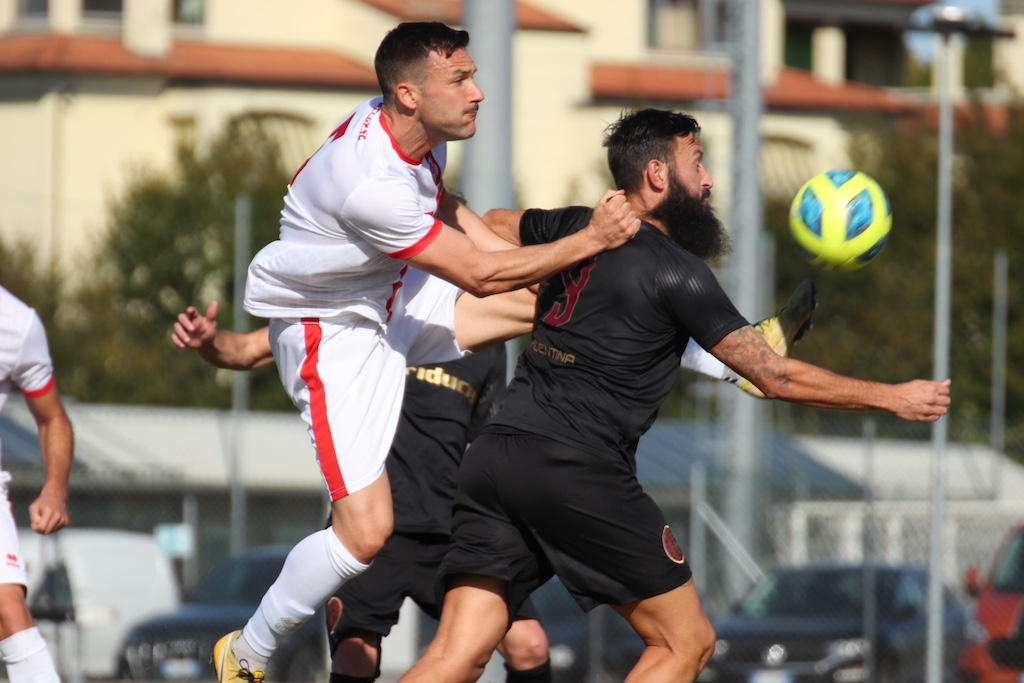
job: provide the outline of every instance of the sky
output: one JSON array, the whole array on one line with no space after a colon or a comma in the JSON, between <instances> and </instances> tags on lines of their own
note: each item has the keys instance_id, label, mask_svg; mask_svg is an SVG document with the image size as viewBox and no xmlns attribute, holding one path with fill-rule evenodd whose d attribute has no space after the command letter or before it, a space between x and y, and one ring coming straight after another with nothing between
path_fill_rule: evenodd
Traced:
<instances>
[{"instance_id":1,"label":"sky","mask_svg":"<svg viewBox=\"0 0 1024 683\"><path fill-rule=\"evenodd\" d=\"M989 24L995 24L998 13L998 6L999 0L949 0L948 4L959 6L969 11L977 13ZM926 61L930 60L934 44L934 35L928 32L909 32L906 41L910 49L918 58Z\"/></svg>"}]
</instances>

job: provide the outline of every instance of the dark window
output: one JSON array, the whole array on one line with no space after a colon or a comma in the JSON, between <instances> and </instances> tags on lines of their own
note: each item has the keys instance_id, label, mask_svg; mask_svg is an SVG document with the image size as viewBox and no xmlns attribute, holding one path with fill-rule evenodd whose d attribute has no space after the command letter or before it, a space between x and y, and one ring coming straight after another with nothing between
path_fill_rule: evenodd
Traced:
<instances>
[{"instance_id":1,"label":"dark window","mask_svg":"<svg viewBox=\"0 0 1024 683\"><path fill-rule=\"evenodd\" d=\"M121 14L123 10L123 0L83 0L83 13L112 13Z\"/></svg>"},{"instance_id":2,"label":"dark window","mask_svg":"<svg viewBox=\"0 0 1024 683\"><path fill-rule=\"evenodd\" d=\"M48 0L19 0L19 12L20 16L46 15L48 12Z\"/></svg>"},{"instance_id":3,"label":"dark window","mask_svg":"<svg viewBox=\"0 0 1024 683\"><path fill-rule=\"evenodd\" d=\"M813 29L806 25L791 25L786 26L785 43L785 66L796 68L810 71L812 67L812 37Z\"/></svg>"},{"instance_id":4,"label":"dark window","mask_svg":"<svg viewBox=\"0 0 1024 683\"><path fill-rule=\"evenodd\" d=\"M993 588L999 592L1024 592L1024 534L1016 534L1008 543L1000 559L993 577Z\"/></svg>"},{"instance_id":5,"label":"dark window","mask_svg":"<svg viewBox=\"0 0 1024 683\"><path fill-rule=\"evenodd\" d=\"M204 12L204 0L174 0L173 5L173 19L175 23L193 25L202 24Z\"/></svg>"}]
</instances>

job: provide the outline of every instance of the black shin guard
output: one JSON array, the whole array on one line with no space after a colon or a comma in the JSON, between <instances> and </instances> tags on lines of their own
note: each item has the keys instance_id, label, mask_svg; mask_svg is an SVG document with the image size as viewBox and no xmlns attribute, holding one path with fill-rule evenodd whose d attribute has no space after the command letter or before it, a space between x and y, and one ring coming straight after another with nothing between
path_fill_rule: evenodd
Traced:
<instances>
[{"instance_id":1,"label":"black shin guard","mask_svg":"<svg viewBox=\"0 0 1024 683\"><path fill-rule=\"evenodd\" d=\"M550 659L543 664L529 670L521 671L513 670L505 663L506 674L506 683L551 683L552 679L552 675Z\"/></svg>"},{"instance_id":2,"label":"black shin guard","mask_svg":"<svg viewBox=\"0 0 1024 683\"><path fill-rule=\"evenodd\" d=\"M331 673L330 676L329 683L373 683L376 681L376 677L356 677L343 674Z\"/></svg>"}]
</instances>

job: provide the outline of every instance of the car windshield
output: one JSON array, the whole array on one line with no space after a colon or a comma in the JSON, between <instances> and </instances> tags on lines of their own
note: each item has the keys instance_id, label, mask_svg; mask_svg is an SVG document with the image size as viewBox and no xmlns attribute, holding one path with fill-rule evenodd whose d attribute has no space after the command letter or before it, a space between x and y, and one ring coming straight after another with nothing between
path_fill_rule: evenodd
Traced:
<instances>
[{"instance_id":1,"label":"car windshield","mask_svg":"<svg viewBox=\"0 0 1024 683\"><path fill-rule=\"evenodd\" d=\"M862 567L845 568L805 569L778 572L765 577L748 595L738 608L738 613L754 618L827 618L844 617L855 618L863 615L864 571ZM895 576L890 572L875 572L879 609L884 612L891 603L894 590Z\"/></svg>"},{"instance_id":2,"label":"car windshield","mask_svg":"<svg viewBox=\"0 0 1024 683\"><path fill-rule=\"evenodd\" d=\"M232 604L258 604L267 590L279 574L284 562L284 555L278 556L242 556L233 558L218 566L198 584L189 596L188 601L193 603L217 605Z\"/></svg>"},{"instance_id":3,"label":"car windshield","mask_svg":"<svg viewBox=\"0 0 1024 683\"><path fill-rule=\"evenodd\" d=\"M1000 559L993 576L993 588L1000 592L1024 592L1024 533L1017 533L1010 539Z\"/></svg>"}]
</instances>

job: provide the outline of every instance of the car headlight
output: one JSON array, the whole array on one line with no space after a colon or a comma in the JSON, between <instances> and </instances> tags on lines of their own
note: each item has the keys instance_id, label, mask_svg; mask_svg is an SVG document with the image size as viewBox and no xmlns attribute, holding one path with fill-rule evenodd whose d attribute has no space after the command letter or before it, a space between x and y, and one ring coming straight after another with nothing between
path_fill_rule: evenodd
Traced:
<instances>
[{"instance_id":1,"label":"car headlight","mask_svg":"<svg viewBox=\"0 0 1024 683\"><path fill-rule=\"evenodd\" d=\"M715 658L724 658L728 654L730 647L729 641L722 639L718 639L716 642L714 651L712 657Z\"/></svg>"},{"instance_id":2,"label":"car headlight","mask_svg":"<svg viewBox=\"0 0 1024 683\"><path fill-rule=\"evenodd\" d=\"M833 641L828 645L828 655L833 658L840 659L855 659L865 657L870 651L870 644L865 638L856 638L852 639L845 639Z\"/></svg>"},{"instance_id":3,"label":"car headlight","mask_svg":"<svg viewBox=\"0 0 1024 683\"><path fill-rule=\"evenodd\" d=\"M990 636L988 631L984 625L973 616L964 624L963 631L963 635L966 641L975 644L983 644L988 642Z\"/></svg>"}]
</instances>

